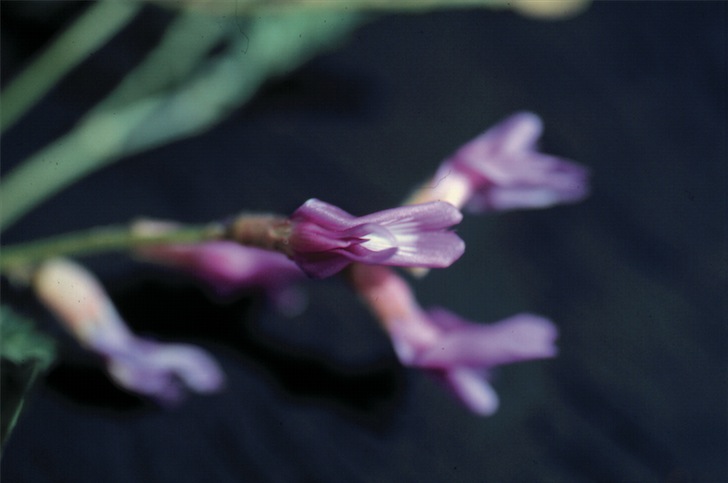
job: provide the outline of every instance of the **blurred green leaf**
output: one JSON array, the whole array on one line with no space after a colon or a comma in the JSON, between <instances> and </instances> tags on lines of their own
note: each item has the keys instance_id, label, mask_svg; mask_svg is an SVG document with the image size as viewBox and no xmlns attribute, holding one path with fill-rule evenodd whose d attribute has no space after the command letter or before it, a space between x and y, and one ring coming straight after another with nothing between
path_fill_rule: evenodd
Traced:
<instances>
[{"instance_id":1,"label":"blurred green leaf","mask_svg":"<svg viewBox=\"0 0 728 483\"><path fill-rule=\"evenodd\" d=\"M55 358L55 344L50 338L37 331L32 322L20 316L6 306L0 306L0 447L4 447L9 435L16 423L23 406L27 393L40 373L47 369Z\"/></svg>"}]
</instances>

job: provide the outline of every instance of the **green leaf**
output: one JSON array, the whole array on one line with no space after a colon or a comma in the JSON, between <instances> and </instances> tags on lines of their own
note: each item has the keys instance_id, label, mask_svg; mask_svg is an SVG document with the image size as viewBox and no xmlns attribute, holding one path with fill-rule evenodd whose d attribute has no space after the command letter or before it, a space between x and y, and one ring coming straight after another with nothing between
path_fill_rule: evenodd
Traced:
<instances>
[{"instance_id":1,"label":"green leaf","mask_svg":"<svg viewBox=\"0 0 728 483\"><path fill-rule=\"evenodd\" d=\"M55 357L55 345L52 339L37 331L31 321L20 316L6 306L0 306L0 447L4 447L9 435L16 423L22 409L26 395L36 379L53 361Z\"/></svg>"}]
</instances>

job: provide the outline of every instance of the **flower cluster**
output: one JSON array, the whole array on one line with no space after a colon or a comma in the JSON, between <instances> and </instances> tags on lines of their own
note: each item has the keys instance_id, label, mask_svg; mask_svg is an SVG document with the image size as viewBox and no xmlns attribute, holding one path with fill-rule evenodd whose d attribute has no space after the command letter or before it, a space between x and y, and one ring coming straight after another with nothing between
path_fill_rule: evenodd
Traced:
<instances>
[{"instance_id":1,"label":"flower cluster","mask_svg":"<svg viewBox=\"0 0 728 483\"><path fill-rule=\"evenodd\" d=\"M540 208L579 201L588 194L588 171L576 163L539 152L535 146L543 128L540 118L532 113L517 113L471 141L444 160L431 180L417 190L405 205L359 217L317 199L309 199L289 217L269 215L239 215L208 239L193 243L150 243L136 249L139 258L183 270L209 283L217 293L228 295L251 289L261 289L286 312L296 312L285 295L305 278L326 278L344 270L350 284L382 324L402 365L419 368L440 379L473 413L490 415L498 408L498 398L490 384L492 368L500 365L556 356L557 329L548 319L524 312L493 324L472 323L444 309L421 309L408 283L390 266L419 270L448 267L464 254L465 243L450 229L462 220L461 208L477 213L526 208ZM180 399L184 387L200 393L220 389L224 376L215 362L203 350L185 345L163 344L139 338L128 330L94 276L73 262L58 259L45 262L36 272L34 285L39 297L64 323L83 345L103 356L112 379L125 388L168 403ZM175 224L143 220L132 227L133 235L142 239L177 229Z\"/></svg>"}]
</instances>

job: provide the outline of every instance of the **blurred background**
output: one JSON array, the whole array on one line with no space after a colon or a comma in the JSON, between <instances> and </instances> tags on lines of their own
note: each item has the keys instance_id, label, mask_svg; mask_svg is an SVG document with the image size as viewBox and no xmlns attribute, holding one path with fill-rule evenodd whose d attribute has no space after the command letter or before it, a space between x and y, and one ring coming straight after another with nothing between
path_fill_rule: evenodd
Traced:
<instances>
[{"instance_id":1,"label":"blurred background","mask_svg":"<svg viewBox=\"0 0 728 483\"><path fill-rule=\"evenodd\" d=\"M184 340L206 347L220 361L228 377L226 390L214 396L193 396L177 409L164 410L115 388L95 359L74 345L28 291L3 282L2 299L59 341L57 360L34 387L4 451L1 476L7 482L251 481L292 482L381 481L632 481L728 482L727 292L728 4L721 2L597 2L568 17L546 20L500 8L386 14L315 11L307 20L264 26L271 16L245 16L233 5L211 13L213 3L197 5L197 13L182 14L178 4L144 5L120 32L52 87L43 100L2 134L2 176L55 139L65 136L186 16L188 22L171 54L151 62L157 69L138 82L157 98L152 114L132 130L110 124L106 136L86 137L86 149L93 154L117 136L130 156L95 172L52 197L3 232L3 245L101 224L124 223L140 215L201 223L246 210L288 213L313 196L359 215L395 206L453 150L512 112L530 109L546 122L541 150L578 161L592 170L593 193L583 204L466 218L457 230L468 246L462 260L413 284L423 306L441 305L471 320L491 322L525 310L549 316L560 329L560 357L501 368L495 380L502 408L489 419L472 415L425 374L399 366L386 335L340 279L306 283L309 307L294 318L275 312L255 293L220 301L193 279L114 254L83 259L101 277L128 323L137 332L163 340ZM2 5L2 82L5 87L51 40L93 4L85 2L7 2ZM140 92L131 86L104 107L124 119ZM48 174L65 170L62 150L42 158ZM267 32L276 28L289 34L279 46ZM174 97L192 85L193 97Z\"/></svg>"}]
</instances>

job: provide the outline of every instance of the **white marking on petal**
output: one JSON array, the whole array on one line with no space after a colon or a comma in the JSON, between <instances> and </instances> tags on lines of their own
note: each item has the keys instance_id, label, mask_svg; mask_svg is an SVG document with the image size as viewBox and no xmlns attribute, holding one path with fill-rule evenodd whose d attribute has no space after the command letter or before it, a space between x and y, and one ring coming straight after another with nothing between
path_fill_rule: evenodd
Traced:
<instances>
[{"instance_id":1,"label":"white marking on petal","mask_svg":"<svg viewBox=\"0 0 728 483\"><path fill-rule=\"evenodd\" d=\"M376 233L371 233L366 235L366 240L360 245L369 250L377 252L385 250L397 246L392 243L392 238L389 238ZM395 241L397 240L395 237Z\"/></svg>"}]
</instances>

